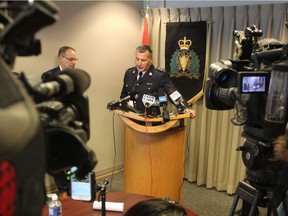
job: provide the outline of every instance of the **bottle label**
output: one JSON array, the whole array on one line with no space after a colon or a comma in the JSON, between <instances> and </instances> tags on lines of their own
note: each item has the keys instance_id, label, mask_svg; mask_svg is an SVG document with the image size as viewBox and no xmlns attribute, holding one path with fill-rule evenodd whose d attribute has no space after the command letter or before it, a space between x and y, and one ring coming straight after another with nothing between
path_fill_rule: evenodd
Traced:
<instances>
[{"instance_id":1,"label":"bottle label","mask_svg":"<svg viewBox=\"0 0 288 216\"><path fill-rule=\"evenodd\" d=\"M55 207L53 208L49 208L49 216L61 216L62 214L62 208L60 207Z\"/></svg>"}]
</instances>

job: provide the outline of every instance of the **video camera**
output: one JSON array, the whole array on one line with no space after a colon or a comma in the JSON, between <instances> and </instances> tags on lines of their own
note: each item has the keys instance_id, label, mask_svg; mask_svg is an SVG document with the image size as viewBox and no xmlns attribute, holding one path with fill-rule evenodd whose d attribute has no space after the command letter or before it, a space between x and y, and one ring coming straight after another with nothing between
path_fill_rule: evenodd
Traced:
<instances>
[{"instance_id":1,"label":"video camera","mask_svg":"<svg viewBox=\"0 0 288 216\"><path fill-rule=\"evenodd\" d=\"M89 112L88 98L84 94L90 85L90 77L88 73L79 69L72 69L66 70L49 82L33 84L23 72L17 73L12 71L16 56L26 56L37 55L41 53L41 45L39 40L35 38L36 31L57 21L58 8L52 2L44 1L3 1L0 5L0 20L1 24L0 37L0 116L1 120L0 127L0 173L1 177L0 190L1 209L0 215L41 215L43 207L46 201L46 194L44 178L46 172L53 174L70 168L74 166L78 168L75 174L77 178L82 178L92 170L97 162L95 154L86 144L90 137Z\"/></svg>"},{"instance_id":2,"label":"video camera","mask_svg":"<svg viewBox=\"0 0 288 216\"><path fill-rule=\"evenodd\" d=\"M278 41L274 39L263 39L258 41L258 37L262 36L262 31L258 29L254 24L242 31L234 30L233 34L236 38L236 58L232 59L222 60L211 64L205 86L205 104L208 109L217 110L229 110L235 108L236 112L234 116L231 120L233 124L239 126L244 125L243 129L242 136L246 138L244 145L236 150L242 150L242 158L247 169L248 179L252 182L257 182L261 184L274 185L277 180L277 169L278 165L270 160L273 156L273 142L280 134L284 136L288 117L287 113L288 75L288 63L287 59L288 49L288 45L282 44Z\"/></svg>"},{"instance_id":3,"label":"video camera","mask_svg":"<svg viewBox=\"0 0 288 216\"><path fill-rule=\"evenodd\" d=\"M276 211L274 206L278 206L285 196L287 188L286 183L279 182L279 173L285 163L274 160L273 143L279 135L285 135L286 127L288 120L288 105L287 101L288 97L288 45L271 38L258 40L262 35L262 31L258 29L254 24L242 31L234 30L233 35L235 36L236 54L234 59L221 60L210 65L208 77L205 84L205 104L208 109L217 110L229 110L234 108L236 112L231 120L234 125L243 127L242 135L245 139L243 146L238 147L237 150L242 152L242 159L246 168L247 175L246 179L250 184L249 188L254 188L261 192L257 201L257 206L268 207L268 213L273 207L273 216ZM245 197L249 192L239 186L236 191L243 199L243 205L241 211L241 215L251 215L251 211L255 211ZM235 209L234 203L232 209Z\"/></svg>"}]
</instances>

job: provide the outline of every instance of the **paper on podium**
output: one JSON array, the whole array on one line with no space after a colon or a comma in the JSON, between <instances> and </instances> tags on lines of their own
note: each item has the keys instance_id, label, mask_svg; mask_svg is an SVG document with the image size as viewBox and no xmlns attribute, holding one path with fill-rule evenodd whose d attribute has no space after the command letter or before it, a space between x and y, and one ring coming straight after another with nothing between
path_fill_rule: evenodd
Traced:
<instances>
[{"instance_id":1,"label":"paper on podium","mask_svg":"<svg viewBox=\"0 0 288 216\"><path fill-rule=\"evenodd\" d=\"M123 212L124 210L124 203L116 202L105 202L105 209L108 211L114 211ZM93 204L93 209L101 210L102 208L102 202L100 201L94 201Z\"/></svg>"}]
</instances>

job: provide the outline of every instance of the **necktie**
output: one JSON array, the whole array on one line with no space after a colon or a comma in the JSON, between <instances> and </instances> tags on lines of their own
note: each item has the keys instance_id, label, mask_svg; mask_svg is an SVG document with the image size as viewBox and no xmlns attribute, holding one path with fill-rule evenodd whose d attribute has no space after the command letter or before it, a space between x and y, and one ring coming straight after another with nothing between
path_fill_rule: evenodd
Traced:
<instances>
[{"instance_id":1,"label":"necktie","mask_svg":"<svg viewBox=\"0 0 288 216\"><path fill-rule=\"evenodd\" d=\"M139 72L139 75L137 80L138 80L143 76L143 72Z\"/></svg>"}]
</instances>

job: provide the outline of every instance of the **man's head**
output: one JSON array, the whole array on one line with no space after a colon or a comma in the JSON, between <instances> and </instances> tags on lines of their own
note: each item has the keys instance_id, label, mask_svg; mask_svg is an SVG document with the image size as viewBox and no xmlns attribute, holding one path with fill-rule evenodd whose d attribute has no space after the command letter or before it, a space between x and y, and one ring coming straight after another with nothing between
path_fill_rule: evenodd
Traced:
<instances>
[{"instance_id":1,"label":"man's head","mask_svg":"<svg viewBox=\"0 0 288 216\"><path fill-rule=\"evenodd\" d=\"M136 49L136 53L135 64L137 68L138 71L144 71L148 70L152 63L152 51L150 47L151 46L141 45L143 46L138 46Z\"/></svg>"},{"instance_id":2,"label":"man's head","mask_svg":"<svg viewBox=\"0 0 288 216\"><path fill-rule=\"evenodd\" d=\"M136 216L134 215L141 216L149 216L153 215L162 216L187 216L187 213L185 209L181 206L175 203L161 199L157 198L153 199L150 199L141 201L137 203L130 208L129 208L127 212L124 213L124 216Z\"/></svg>"},{"instance_id":3,"label":"man's head","mask_svg":"<svg viewBox=\"0 0 288 216\"><path fill-rule=\"evenodd\" d=\"M64 46L60 48L58 52L58 58L59 64L63 70L67 68L74 68L76 64L77 58L76 52L72 47L66 46Z\"/></svg>"}]
</instances>

